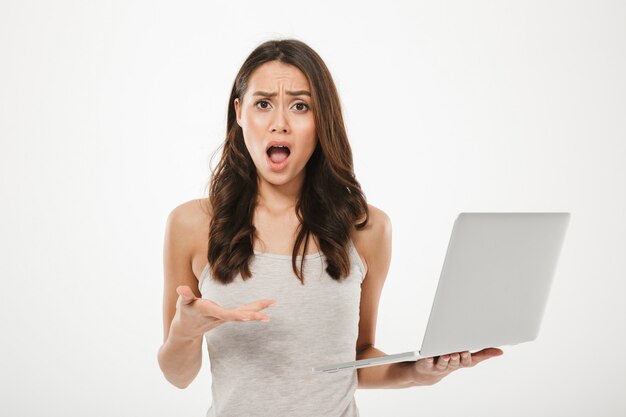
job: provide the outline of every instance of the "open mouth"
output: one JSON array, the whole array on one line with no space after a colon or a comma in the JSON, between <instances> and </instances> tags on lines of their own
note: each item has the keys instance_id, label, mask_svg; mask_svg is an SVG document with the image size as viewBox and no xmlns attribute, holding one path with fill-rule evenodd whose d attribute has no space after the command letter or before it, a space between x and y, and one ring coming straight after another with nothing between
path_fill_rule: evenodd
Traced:
<instances>
[{"instance_id":1,"label":"open mouth","mask_svg":"<svg viewBox=\"0 0 626 417\"><path fill-rule=\"evenodd\" d=\"M290 153L290 149L286 146L277 145L275 146L270 146L266 152L271 162L275 164L279 164L285 161L289 157Z\"/></svg>"}]
</instances>

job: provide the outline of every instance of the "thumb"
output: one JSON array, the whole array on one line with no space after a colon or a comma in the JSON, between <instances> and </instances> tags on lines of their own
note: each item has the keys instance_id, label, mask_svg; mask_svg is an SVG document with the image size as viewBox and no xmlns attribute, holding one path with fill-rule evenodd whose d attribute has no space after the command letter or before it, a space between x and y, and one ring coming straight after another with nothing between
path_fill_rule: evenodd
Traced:
<instances>
[{"instance_id":1,"label":"thumb","mask_svg":"<svg viewBox=\"0 0 626 417\"><path fill-rule=\"evenodd\" d=\"M181 285L176 288L177 293L182 297L182 301L181 299L182 304L186 304L187 305L192 303L197 298L190 288L190 287L185 285Z\"/></svg>"}]
</instances>

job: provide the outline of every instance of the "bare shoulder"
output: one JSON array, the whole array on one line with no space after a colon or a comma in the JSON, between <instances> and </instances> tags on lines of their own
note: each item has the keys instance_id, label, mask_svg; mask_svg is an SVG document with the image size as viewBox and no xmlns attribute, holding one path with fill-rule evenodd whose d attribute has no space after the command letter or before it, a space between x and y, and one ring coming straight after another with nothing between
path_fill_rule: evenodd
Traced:
<instances>
[{"instance_id":1,"label":"bare shoulder","mask_svg":"<svg viewBox=\"0 0 626 417\"><path fill-rule=\"evenodd\" d=\"M360 230L353 230L353 241L357 250L364 260L366 266L366 270L370 270L370 265L374 255L380 253L384 246L388 245L391 237L391 220L385 211L373 205L368 203L369 217L366 227ZM365 216L358 221L363 221Z\"/></svg>"},{"instance_id":2,"label":"bare shoulder","mask_svg":"<svg viewBox=\"0 0 626 417\"><path fill-rule=\"evenodd\" d=\"M175 207L170 213L168 217L168 226L172 228L172 231L181 237L193 235L197 234L198 229L208 224L210 217L209 218L208 201L201 199L194 199L181 204Z\"/></svg>"},{"instance_id":3,"label":"bare shoulder","mask_svg":"<svg viewBox=\"0 0 626 417\"><path fill-rule=\"evenodd\" d=\"M198 278L202 270L206 264L206 255L208 247L208 235L211 212L210 202L206 199L193 199L178 205L171 211L168 217L168 234L173 243L176 243L188 259L191 264L194 275ZM204 265L200 265L202 261L204 257Z\"/></svg>"}]
</instances>

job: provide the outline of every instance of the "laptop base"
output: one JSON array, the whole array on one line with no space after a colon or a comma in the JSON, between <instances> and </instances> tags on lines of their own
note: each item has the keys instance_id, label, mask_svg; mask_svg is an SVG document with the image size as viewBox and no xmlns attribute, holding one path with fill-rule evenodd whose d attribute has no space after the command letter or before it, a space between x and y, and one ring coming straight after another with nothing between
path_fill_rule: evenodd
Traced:
<instances>
[{"instance_id":1,"label":"laptop base","mask_svg":"<svg viewBox=\"0 0 626 417\"><path fill-rule=\"evenodd\" d=\"M417 350L398 354L387 355L348 362L339 363L330 365L312 368L312 373L332 373L352 368L360 368L407 361L415 361L422 358Z\"/></svg>"}]
</instances>

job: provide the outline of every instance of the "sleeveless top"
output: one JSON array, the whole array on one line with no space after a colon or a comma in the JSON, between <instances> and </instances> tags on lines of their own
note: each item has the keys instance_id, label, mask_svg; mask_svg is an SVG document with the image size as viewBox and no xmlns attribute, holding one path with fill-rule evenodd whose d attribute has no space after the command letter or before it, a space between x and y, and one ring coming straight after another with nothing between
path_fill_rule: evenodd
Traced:
<instances>
[{"instance_id":1,"label":"sleeveless top","mask_svg":"<svg viewBox=\"0 0 626 417\"><path fill-rule=\"evenodd\" d=\"M327 257L321 252L306 254L303 267L304 286L293 272L290 255L262 253L255 250L250 260L251 277L244 282L239 272L232 283L225 285L211 279L208 263L201 274L199 288L203 298L212 300L222 307L233 308L261 299L273 299L277 303L260 311L269 317L270 321L227 322L205 333L212 377L212 403L205 417L360 417L354 395L358 384L357 370L314 374L311 368L322 365L356 360L361 287L365 268L351 238L349 239L351 271L345 281L337 282L325 270ZM298 269L302 255L297 257Z\"/></svg>"}]
</instances>

